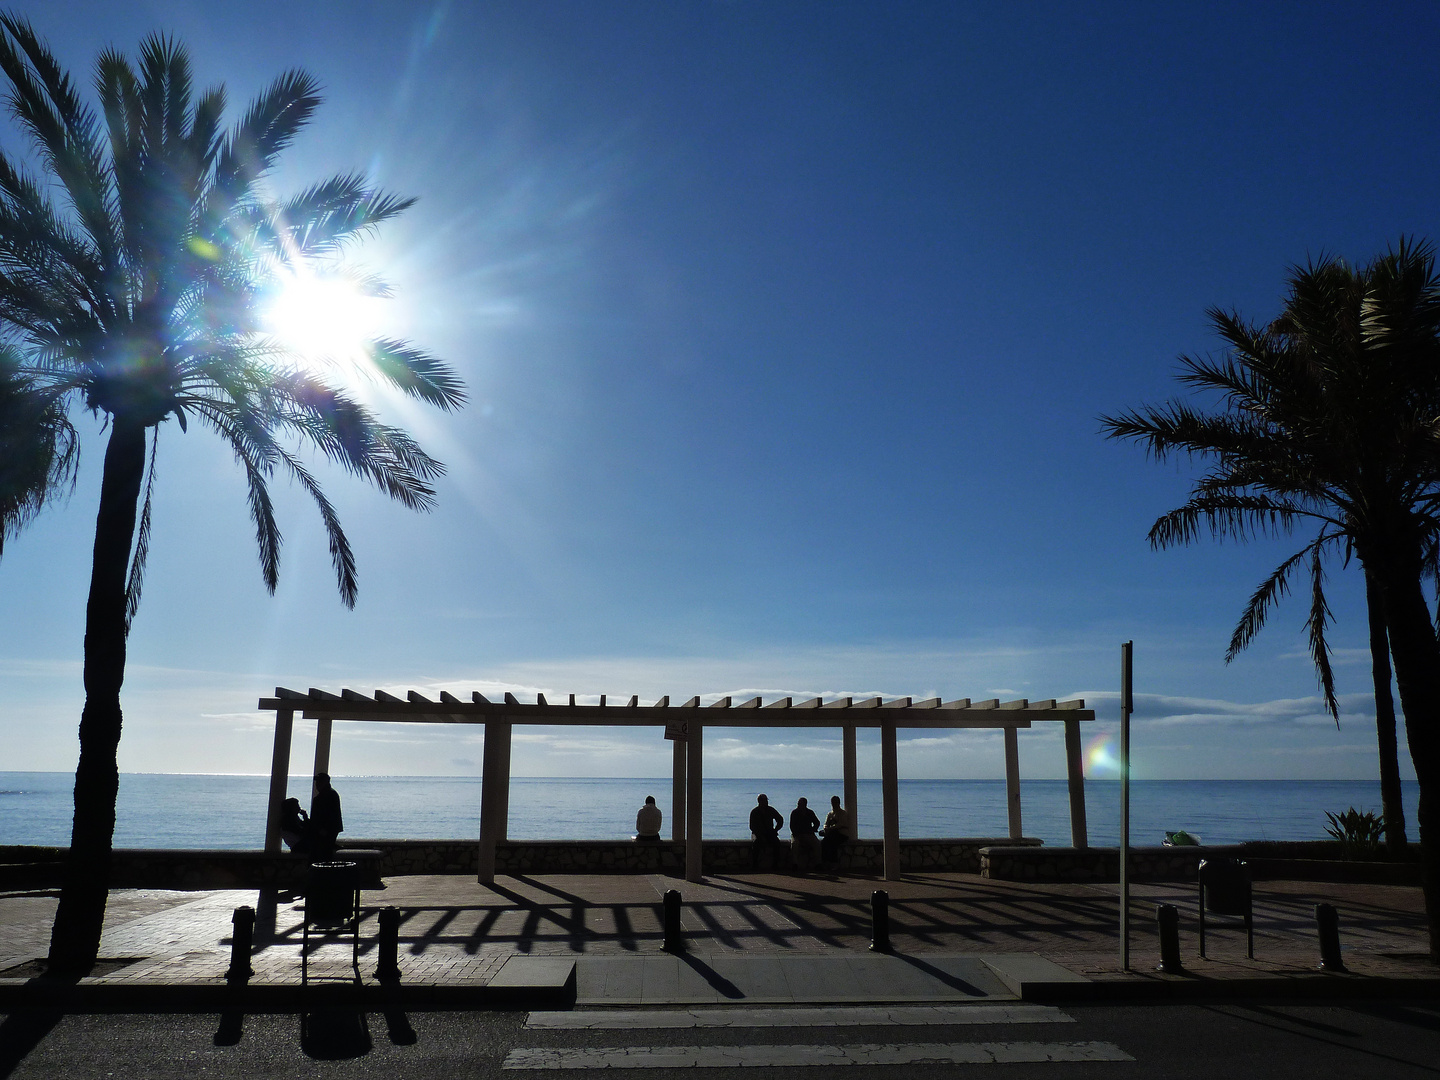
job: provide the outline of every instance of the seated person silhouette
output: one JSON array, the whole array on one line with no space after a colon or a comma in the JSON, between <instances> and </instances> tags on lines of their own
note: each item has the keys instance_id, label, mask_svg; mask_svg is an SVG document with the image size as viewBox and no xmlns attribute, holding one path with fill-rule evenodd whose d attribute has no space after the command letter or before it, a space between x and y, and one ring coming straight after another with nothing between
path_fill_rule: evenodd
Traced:
<instances>
[{"instance_id":1,"label":"seated person silhouette","mask_svg":"<svg viewBox=\"0 0 1440 1080\"><path fill-rule=\"evenodd\" d=\"M824 828L820 833L821 839L821 857L822 865L832 867L837 866L840 849L850 838L851 827L849 815L842 807L839 795L831 797L832 810L827 814Z\"/></svg>"},{"instance_id":2,"label":"seated person silhouette","mask_svg":"<svg viewBox=\"0 0 1440 1080\"><path fill-rule=\"evenodd\" d=\"M280 826L280 837L291 850L297 852L306 850L306 836L309 820L308 815L300 806L298 798L287 798L283 803Z\"/></svg>"},{"instance_id":3,"label":"seated person silhouette","mask_svg":"<svg viewBox=\"0 0 1440 1080\"><path fill-rule=\"evenodd\" d=\"M636 820L636 831L635 840L645 842L659 842L661 838L660 834L663 818L662 813L659 809L653 796L647 796L644 804L637 813Z\"/></svg>"},{"instance_id":4,"label":"seated person silhouette","mask_svg":"<svg viewBox=\"0 0 1440 1080\"><path fill-rule=\"evenodd\" d=\"M768 850L771 854L773 867L778 867L779 853L778 829L784 825L784 817L769 804L767 795L761 793L757 798L757 806L751 810L749 821L752 836L751 859L751 869L758 869L761 850Z\"/></svg>"}]
</instances>

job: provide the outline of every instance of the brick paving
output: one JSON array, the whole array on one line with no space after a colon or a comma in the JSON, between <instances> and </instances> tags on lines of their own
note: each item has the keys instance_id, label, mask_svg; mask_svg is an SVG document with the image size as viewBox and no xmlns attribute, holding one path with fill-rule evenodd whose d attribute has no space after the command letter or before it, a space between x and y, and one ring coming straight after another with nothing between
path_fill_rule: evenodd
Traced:
<instances>
[{"instance_id":1,"label":"brick paving","mask_svg":"<svg viewBox=\"0 0 1440 1080\"><path fill-rule=\"evenodd\" d=\"M709 878L700 885L658 875L546 875L501 877L489 888L466 876L400 876L362 894L360 971L365 982L374 982L377 911L387 905L400 910L399 965L407 984L484 985L510 956L616 956L657 953L661 944L660 900L666 889L679 889L684 900L682 924L692 954L710 956L749 954L799 957L838 950L864 951L870 942L870 894L881 887L889 892L893 949L904 955L1037 953L1093 980L1147 977L1159 960L1153 905L1172 902L1180 909L1182 951L1187 970L1211 980L1313 976L1318 957L1312 907L1322 901L1339 908L1346 965L1358 975L1435 979L1440 972L1427 958L1422 899L1416 887L1263 881L1255 885L1256 961L1246 960L1243 929L1215 921L1207 962L1196 956L1196 898L1193 884L1136 884L1132 895L1132 976L1119 972L1116 885L1006 883L964 874L915 874L890 884L873 878L750 874ZM117 890L110 899L101 951L104 957L138 958L135 963L89 981L120 984L219 984L230 962L231 913L239 905L259 906L252 985L293 985L300 981L301 902L283 893L267 907L254 890L179 892ZM0 894L0 975L45 953L55 902L54 893ZM311 954L311 977L336 980L352 978L350 941L334 935Z\"/></svg>"}]
</instances>

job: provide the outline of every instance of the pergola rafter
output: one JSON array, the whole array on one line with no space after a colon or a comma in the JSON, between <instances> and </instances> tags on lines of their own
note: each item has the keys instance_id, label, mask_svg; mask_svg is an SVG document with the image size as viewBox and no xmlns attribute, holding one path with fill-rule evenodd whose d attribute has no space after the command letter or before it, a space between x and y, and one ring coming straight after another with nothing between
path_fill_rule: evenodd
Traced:
<instances>
[{"instance_id":1,"label":"pergola rafter","mask_svg":"<svg viewBox=\"0 0 1440 1080\"><path fill-rule=\"evenodd\" d=\"M547 700L543 693L524 703L507 691L499 702L474 691L469 702L441 690L438 702L411 689L404 698L377 689L370 697L348 688L337 694L314 688L305 693L277 687L274 697L260 699L259 708L277 713L265 850L280 851L279 822L286 789L294 716L318 720L315 772L327 772L333 721L476 724L485 725L480 841L480 879L493 881L496 846L506 838L511 736L513 725L558 726L661 727L674 743L672 825L674 841L686 843L686 878L700 880L704 728L841 728L843 734L845 803L853 824L857 822L856 730L863 727L880 729L886 878L899 877L898 784L897 729L1000 729L1005 737L1008 826L1012 839L1022 836L1017 731L1040 721L1064 723L1073 844L1087 846L1079 723L1095 719L1082 700L1013 701L898 697L777 699L765 704L759 695L736 703L729 695L702 706L698 695L672 706L668 695L646 706L634 695L623 704L608 704L606 694L595 704Z\"/></svg>"}]
</instances>

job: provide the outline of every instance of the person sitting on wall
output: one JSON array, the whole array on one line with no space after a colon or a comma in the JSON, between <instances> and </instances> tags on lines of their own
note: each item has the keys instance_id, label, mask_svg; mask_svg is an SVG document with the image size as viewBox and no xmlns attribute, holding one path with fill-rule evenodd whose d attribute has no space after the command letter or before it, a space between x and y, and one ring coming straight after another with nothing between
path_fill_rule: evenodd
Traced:
<instances>
[{"instance_id":1,"label":"person sitting on wall","mask_svg":"<svg viewBox=\"0 0 1440 1080\"><path fill-rule=\"evenodd\" d=\"M818 862L820 857L820 842L817 836L817 831L820 827L820 822L814 811L809 808L807 799L801 796L790 815L789 822L792 837L791 848L792 862L797 872L812 869Z\"/></svg>"},{"instance_id":2,"label":"person sitting on wall","mask_svg":"<svg viewBox=\"0 0 1440 1080\"><path fill-rule=\"evenodd\" d=\"M827 815L824 828L820 831L821 841L821 865L834 868L837 864L840 850L850 838L851 830L850 818L846 810L842 808L840 796L831 796L832 809Z\"/></svg>"},{"instance_id":3,"label":"person sitting on wall","mask_svg":"<svg viewBox=\"0 0 1440 1080\"><path fill-rule=\"evenodd\" d=\"M316 861L330 859L335 853L338 834L343 831L343 823L340 797L331 784L329 775L325 773L316 773L314 783L314 794L309 818L308 849Z\"/></svg>"},{"instance_id":4,"label":"person sitting on wall","mask_svg":"<svg viewBox=\"0 0 1440 1080\"><path fill-rule=\"evenodd\" d=\"M644 804L637 813L636 822L636 833L634 840L642 842L657 842L661 840L660 831L662 826L663 816L657 805L654 796L647 796Z\"/></svg>"},{"instance_id":5,"label":"person sitting on wall","mask_svg":"<svg viewBox=\"0 0 1440 1080\"><path fill-rule=\"evenodd\" d=\"M752 834L751 865L752 870L759 868L759 857L762 850L769 850L772 857L772 867L778 867L779 859L779 849L778 830L785 823L782 815L769 805L767 795L761 793L757 798L757 806L751 810L749 821L750 830Z\"/></svg>"},{"instance_id":6,"label":"person sitting on wall","mask_svg":"<svg viewBox=\"0 0 1440 1080\"><path fill-rule=\"evenodd\" d=\"M280 837L291 851L299 852L306 850L306 836L309 820L308 816L300 806L298 798L285 799L282 809L280 828Z\"/></svg>"}]
</instances>

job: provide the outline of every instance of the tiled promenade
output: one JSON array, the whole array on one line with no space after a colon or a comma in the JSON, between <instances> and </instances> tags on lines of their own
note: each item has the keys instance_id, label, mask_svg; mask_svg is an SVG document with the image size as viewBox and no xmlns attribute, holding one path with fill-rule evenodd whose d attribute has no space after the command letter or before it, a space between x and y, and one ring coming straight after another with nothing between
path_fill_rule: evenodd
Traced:
<instances>
[{"instance_id":1,"label":"tiled promenade","mask_svg":"<svg viewBox=\"0 0 1440 1080\"><path fill-rule=\"evenodd\" d=\"M1243 928L1212 924L1208 962L1196 956L1195 889L1187 885L1143 885L1132 888L1132 975L1119 972L1116 885L1009 883L960 874L909 875L904 881L765 874L709 878L700 886L661 876L557 875L500 878L492 888L461 876L398 877L365 894L360 970L366 982L374 982L376 911L390 905L400 911L399 961L404 985L485 986L512 956L576 959L580 999L626 1003L653 1001L736 1001L912 1000L1007 996L978 957L1044 958L1091 982L1141 979L1149 985L1190 980L1316 980L1318 955L1312 907L1322 901L1339 908L1349 979L1435 980L1440 971L1426 959L1422 899L1418 888L1265 881L1256 885L1256 961L1246 960ZM111 895L101 956L130 962L86 981L93 984L143 986L221 985L230 960L231 913L261 900L254 891L166 892L123 890ZM56 899L49 893L0 894L0 983L14 984L45 951ZM251 986L295 985L300 979L301 907L283 893L268 911L260 901ZM1158 948L1153 915L1156 903L1175 903L1181 912L1181 945L1187 976L1157 976ZM681 891L688 960L661 952L660 897L670 887ZM889 891L893 958L869 953L871 892L880 887ZM311 960L311 973L334 979L351 973L349 941L324 945Z\"/></svg>"}]
</instances>

